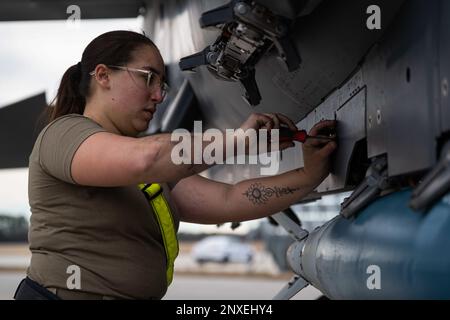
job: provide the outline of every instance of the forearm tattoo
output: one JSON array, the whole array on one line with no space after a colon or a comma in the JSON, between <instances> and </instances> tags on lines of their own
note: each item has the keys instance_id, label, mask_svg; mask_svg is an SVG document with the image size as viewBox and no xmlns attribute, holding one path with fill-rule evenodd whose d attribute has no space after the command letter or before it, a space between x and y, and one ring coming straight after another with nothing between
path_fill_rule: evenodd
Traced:
<instances>
[{"instance_id":1,"label":"forearm tattoo","mask_svg":"<svg viewBox=\"0 0 450 320\"><path fill-rule=\"evenodd\" d=\"M274 196L278 198L283 196L288 195L300 190L300 188L278 187L269 187L265 186L260 183L253 183L248 189L247 191L243 193L248 199L250 201L255 205L262 205L266 204L269 199Z\"/></svg>"}]
</instances>

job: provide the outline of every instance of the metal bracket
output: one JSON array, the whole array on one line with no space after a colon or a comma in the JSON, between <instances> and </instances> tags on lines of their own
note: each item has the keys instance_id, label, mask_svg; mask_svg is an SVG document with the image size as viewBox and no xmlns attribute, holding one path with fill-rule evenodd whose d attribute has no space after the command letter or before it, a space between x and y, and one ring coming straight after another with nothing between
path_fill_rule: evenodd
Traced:
<instances>
[{"instance_id":1,"label":"metal bracket","mask_svg":"<svg viewBox=\"0 0 450 320\"><path fill-rule=\"evenodd\" d=\"M255 78L255 66L265 53L273 46L277 48L279 56L283 59L290 72L299 68L301 60L294 45L288 38L289 20L274 14L266 8L252 1L244 0L233 0L228 4L203 13L199 21L202 28L211 27L221 28L222 32L215 43L196 54L182 58L179 64L181 71L193 71L197 66L207 65L209 71L221 80L232 81L239 81L245 89L244 99L252 106L258 105L262 99Z\"/></svg>"},{"instance_id":2,"label":"metal bracket","mask_svg":"<svg viewBox=\"0 0 450 320\"><path fill-rule=\"evenodd\" d=\"M232 22L234 19L234 15L232 1L231 3L224 5L203 13L199 20L200 28L204 28Z\"/></svg>"},{"instance_id":3,"label":"metal bracket","mask_svg":"<svg viewBox=\"0 0 450 320\"><path fill-rule=\"evenodd\" d=\"M450 191L450 143L449 143L440 160L436 167L425 177L423 181L413 192L411 197L410 206L413 209L419 211L425 211L428 209L446 194Z\"/></svg>"},{"instance_id":4,"label":"metal bracket","mask_svg":"<svg viewBox=\"0 0 450 320\"><path fill-rule=\"evenodd\" d=\"M389 187L388 177L387 162L386 158L379 158L374 161L367 171L365 179L355 190L350 197L345 199L345 200L341 205L341 210L340 214L347 219L351 217L367 205L373 200L378 197L381 192Z\"/></svg>"},{"instance_id":5,"label":"metal bracket","mask_svg":"<svg viewBox=\"0 0 450 320\"><path fill-rule=\"evenodd\" d=\"M309 232L304 229L297 223L289 217L286 213L282 212L281 212L270 217L274 220L288 232L296 241L300 241L307 237Z\"/></svg>"},{"instance_id":6,"label":"metal bracket","mask_svg":"<svg viewBox=\"0 0 450 320\"><path fill-rule=\"evenodd\" d=\"M259 90L255 77L255 69L251 68L253 69L247 69L247 75L244 77L240 79L241 85L242 84L245 90L244 98L250 105L254 106L259 104L261 100L261 96Z\"/></svg>"},{"instance_id":7,"label":"metal bracket","mask_svg":"<svg viewBox=\"0 0 450 320\"><path fill-rule=\"evenodd\" d=\"M309 285L309 283L299 275L295 275L280 291L273 299L274 300L288 300L290 299L307 286Z\"/></svg>"},{"instance_id":8,"label":"metal bracket","mask_svg":"<svg viewBox=\"0 0 450 320\"><path fill-rule=\"evenodd\" d=\"M288 232L295 240L295 241L290 247L287 253L287 257L290 267L296 274L280 291L273 299L276 300L287 300L291 298L308 285L309 283L298 274L301 268L300 264L301 252L301 248L303 248L304 241L308 235L308 231L302 229L300 225L285 213L282 212L271 216L274 220Z\"/></svg>"},{"instance_id":9,"label":"metal bracket","mask_svg":"<svg viewBox=\"0 0 450 320\"><path fill-rule=\"evenodd\" d=\"M209 46L202 51L187 57L181 58L180 63L179 61L179 66L182 71L194 71L193 69L197 67L197 66L204 65L208 64L208 55L211 51Z\"/></svg>"}]
</instances>

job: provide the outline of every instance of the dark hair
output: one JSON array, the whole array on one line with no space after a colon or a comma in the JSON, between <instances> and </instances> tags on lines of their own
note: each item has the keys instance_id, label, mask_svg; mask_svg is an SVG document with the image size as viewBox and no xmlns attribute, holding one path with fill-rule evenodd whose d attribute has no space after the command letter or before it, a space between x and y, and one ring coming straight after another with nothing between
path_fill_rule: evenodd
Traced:
<instances>
[{"instance_id":1,"label":"dark hair","mask_svg":"<svg viewBox=\"0 0 450 320\"><path fill-rule=\"evenodd\" d=\"M63 76L55 98L51 104L49 112L49 122L66 114L74 113L83 114L86 103L86 99L89 95L89 89L91 76L89 74L98 64L113 65L120 65L128 63L134 50L143 45L148 45L156 48L155 44L145 35L130 31L112 31L103 34L91 41L84 51L80 62L72 66L65 72Z\"/></svg>"}]
</instances>

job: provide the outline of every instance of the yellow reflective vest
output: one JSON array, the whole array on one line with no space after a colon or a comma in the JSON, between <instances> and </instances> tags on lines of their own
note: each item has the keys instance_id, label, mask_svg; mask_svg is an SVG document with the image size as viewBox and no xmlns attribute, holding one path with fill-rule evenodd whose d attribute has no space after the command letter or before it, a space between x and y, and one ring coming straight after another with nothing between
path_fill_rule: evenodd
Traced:
<instances>
[{"instance_id":1,"label":"yellow reflective vest","mask_svg":"<svg viewBox=\"0 0 450 320\"><path fill-rule=\"evenodd\" d=\"M169 286L173 279L174 263L179 251L178 241L175 229L175 225L173 219L169 206L164 196L162 187L156 183L151 184L139 184L139 188L144 194L152 207L158 222L164 244L167 261L167 269L166 273L167 285Z\"/></svg>"}]
</instances>

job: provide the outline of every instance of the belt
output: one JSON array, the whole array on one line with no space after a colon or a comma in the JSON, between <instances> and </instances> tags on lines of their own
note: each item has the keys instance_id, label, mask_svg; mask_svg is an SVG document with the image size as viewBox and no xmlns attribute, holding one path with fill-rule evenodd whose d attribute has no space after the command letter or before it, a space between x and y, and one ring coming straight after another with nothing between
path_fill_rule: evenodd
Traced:
<instances>
[{"instance_id":1,"label":"belt","mask_svg":"<svg viewBox=\"0 0 450 320\"><path fill-rule=\"evenodd\" d=\"M64 300L118 300L119 298L97 294L86 292L76 290L60 289L62 288L47 287L49 288L45 288L60 298Z\"/></svg>"}]
</instances>

